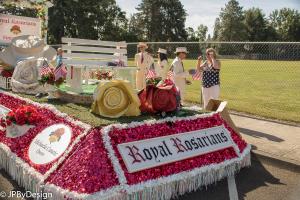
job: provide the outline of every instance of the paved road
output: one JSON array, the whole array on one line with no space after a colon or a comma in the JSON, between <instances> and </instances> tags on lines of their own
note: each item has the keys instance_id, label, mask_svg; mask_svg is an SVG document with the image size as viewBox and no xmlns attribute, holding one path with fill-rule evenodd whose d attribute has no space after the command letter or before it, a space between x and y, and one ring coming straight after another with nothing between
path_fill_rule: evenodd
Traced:
<instances>
[{"instance_id":1,"label":"paved road","mask_svg":"<svg viewBox=\"0 0 300 200\"><path fill-rule=\"evenodd\" d=\"M252 167L241 170L240 172L236 177L236 182L239 195L239 200L300 200L300 167L288 165L284 163L277 162L271 161L268 159L257 158L256 155L252 155ZM178 200L229 200L228 193L227 184L227 180L219 181L216 185L209 186L206 191L206 189L196 191L196 192L179 197Z\"/></svg>"},{"instance_id":2,"label":"paved road","mask_svg":"<svg viewBox=\"0 0 300 200\"><path fill-rule=\"evenodd\" d=\"M236 177L236 181L240 200L300 200L300 167L295 166L275 161L271 161L268 159L257 158L256 155L252 155L252 167L242 170ZM204 188L193 193L187 194L176 199L177 200L228 200L227 181L223 180L214 185ZM10 180L10 177L2 170L0 170L0 191L20 190L15 182ZM20 198L0 198L4 200L20 200Z\"/></svg>"},{"instance_id":3,"label":"paved road","mask_svg":"<svg viewBox=\"0 0 300 200\"><path fill-rule=\"evenodd\" d=\"M292 163L300 165L300 126L295 126L278 123L265 120L257 119L249 117L245 117L237 115L231 115L232 119L237 127L238 126L243 138L250 144L252 145L252 149L255 153L260 154L266 155L280 160L285 160Z\"/></svg>"}]
</instances>

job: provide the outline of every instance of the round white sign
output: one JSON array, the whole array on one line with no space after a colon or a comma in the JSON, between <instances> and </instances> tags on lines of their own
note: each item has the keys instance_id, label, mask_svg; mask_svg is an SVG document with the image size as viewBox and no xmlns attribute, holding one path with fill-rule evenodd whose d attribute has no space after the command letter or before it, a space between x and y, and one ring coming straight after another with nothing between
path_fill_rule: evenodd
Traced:
<instances>
[{"instance_id":1,"label":"round white sign","mask_svg":"<svg viewBox=\"0 0 300 200\"><path fill-rule=\"evenodd\" d=\"M50 163L62 155L67 148L71 140L72 133L71 129L67 126L63 124L56 124L50 126L46 128L34 138L34 139L31 143L28 151L29 157L29 158L34 164L38 164L38 165Z\"/></svg>"}]
</instances>

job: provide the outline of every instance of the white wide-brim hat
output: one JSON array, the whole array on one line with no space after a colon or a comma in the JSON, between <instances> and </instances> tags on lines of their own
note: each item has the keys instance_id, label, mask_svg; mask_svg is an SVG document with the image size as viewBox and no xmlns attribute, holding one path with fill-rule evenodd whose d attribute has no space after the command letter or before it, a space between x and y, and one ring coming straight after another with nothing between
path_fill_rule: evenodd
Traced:
<instances>
[{"instance_id":1,"label":"white wide-brim hat","mask_svg":"<svg viewBox=\"0 0 300 200\"><path fill-rule=\"evenodd\" d=\"M139 42L137 46L137 47L141 48L139 47L143 47L148 48L148 45L147 44L143 42Z\"/></svg>"},{"instance_id":2,"label":"white wide-brim hat","mask_svg":"<svg viewBox=\"0 0 300 200\"><path fill-rule=\"evenodd\" d=\"M187 54L188 52L186 47L177 47L175 52L173 53L182 53L180 52L185 53Z\"/></svg>"},{"instance_id":3,"label":"white wide-brim hat","mask_svg":"<svg viewBox=\"0 0 300 200\"><path fill-rule=\"evenodd\" d=\"M54 59L56 55L56 50L53 48L47 45L45 45L44 41L40 38L36 36L28 35L25 35L13 38L11 43L10 46L6 47L1 53L0 51L0 60L6 64L14 66L20 61L23 60L33 57L34 58L41 58L41 57L45 58L50 61Z\"/></svg>"},{"instance_id":4,"label":"white wide-brim hat","mask_svg":"<svg viewBox=\"0 0 300 200\"><path fill-rule=\"evenodd\" d=\"M157 52L159 53L166 54L167 54L167 50L165 49L159 48Z\"/></svg>"}]
</instances>

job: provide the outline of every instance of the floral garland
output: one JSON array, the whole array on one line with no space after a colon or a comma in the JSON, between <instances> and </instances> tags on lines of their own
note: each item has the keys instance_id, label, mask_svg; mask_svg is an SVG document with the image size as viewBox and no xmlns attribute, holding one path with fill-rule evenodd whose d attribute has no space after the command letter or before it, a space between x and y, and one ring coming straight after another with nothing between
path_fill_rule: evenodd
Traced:
<instances>
[{"instance_id":1,"label":"floral garland","mask_svg":"<svg viewBox=\"0 0 300 200\"><path fill-rule=\"evenodd\" d=\"M39 191L44 182L45 179L58 168L61 163L65 160L72 151L77 143L87 134L91 127L88 125L71 118L66 114L59 112L55 107L46 104L42 105L27 99L2 91L0 91L0 104L12 110L17 108L21 105L25 105L29 104L37 108L39 113L40 114L47 118L47 120L43 120L38 123L35 128L32 128L28 130L27 134L23 135L21 140L13 138L6 138L4 132L0 130L0 152L1 156L0 165L6 169L13 178L17 180L20 185L31 191ZM36 165L30 161L27 152L30 144L34 137L45 128L58 123L64 123L72 129L73 134L69 146L62 156L48 164L44 165Z\"/></svg>"}]
</instances>

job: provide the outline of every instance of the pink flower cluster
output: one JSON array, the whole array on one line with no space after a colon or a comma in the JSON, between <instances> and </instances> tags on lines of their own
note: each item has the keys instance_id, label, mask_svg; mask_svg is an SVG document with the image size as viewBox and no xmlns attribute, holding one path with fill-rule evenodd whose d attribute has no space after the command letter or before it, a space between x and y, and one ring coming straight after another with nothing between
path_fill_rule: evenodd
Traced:
<instances>
[{"instance_id":1,"label":"pink flower cluster","mask_svg":"<svg viewBox=\"0 0 300 200\"><path fill-rule=\"evenodd\" d=\"M111 162L106 151L101 137L98 130L92 130L86 138L76 147L76 151L67 159L55 173L51 175L47 181L68 190L75 191L81 193L92 193L110 188L119 184L117 177L115 173Z\"/></svg>"},{"instance_id":2,"label":"pink flower cluster","mask_svg":"<svg viewBox=\"0 0 300 200\"><path fill-rule=\"evenodd\" d=\"M225 121L221 118L219 114L212 115L214 116L204 118L200 118L193 120L184 120L173 122L161 123L150 125L145 124L134 128L118 129L113 129L109 134L111 138L111 143L123 169L128 182L128 184L136 184L145 181L186 171L203 166L215 163L219 163L224 161L230 159L237 157L236 153L232 147L211 153L165 165L129 174L119 152L117 149L118 144L151 138L164 136L173 134L186 132L208 128L225 124L228 129L229 130L234 141L238 146L241 152L242 152L247 145L245 141L227 125Z\"/></svg>"}]
</instances>

